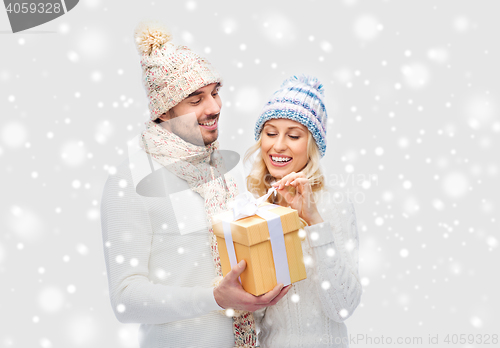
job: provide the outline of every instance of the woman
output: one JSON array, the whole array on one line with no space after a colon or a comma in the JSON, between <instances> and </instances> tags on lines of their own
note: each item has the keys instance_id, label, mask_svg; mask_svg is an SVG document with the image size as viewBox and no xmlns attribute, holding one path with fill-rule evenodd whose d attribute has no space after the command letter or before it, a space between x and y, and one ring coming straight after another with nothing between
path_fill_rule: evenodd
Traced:
<instances>
[{"instance_id":1,"label":"woman","mask_svg":"<svg viewBox=\"0 0 500 348\"><path fill-rule=\"evenodd\" d=\"M348 341L345 321L353 312L359 303L362 290L358 273L358 236L354 208L348 197L326 186L319 162L326 149L326 122L327 116L323 100L323 86L316 78L305 76L294 76L286 80L266 105L255 126L255 137L257 141L247 152L245 159L249 160L256 153L251 172L247 179L247 187L255 196L262 196L272 186L277 189L277 195L269 197L271 202L296 209L309 226L304 229L307 237L302 243L307 279L293 284L287 294L275 305L254 313L260 330L258 338L262 347L348 347Z\"/></svg>"}]
</instances>

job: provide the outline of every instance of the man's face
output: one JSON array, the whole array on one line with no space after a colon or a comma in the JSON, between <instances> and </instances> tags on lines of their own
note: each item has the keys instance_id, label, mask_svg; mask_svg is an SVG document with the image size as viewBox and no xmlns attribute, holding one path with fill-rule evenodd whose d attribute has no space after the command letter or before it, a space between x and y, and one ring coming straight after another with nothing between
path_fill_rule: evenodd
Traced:
<instances>
[{"instance_id":1,"label":"man's face","mask_svg":"<svg viewBox=\"0 0 500 348\"><path fill-rule=\"evenodd\" d=\"M213 83L201 88L194 92L159 118L164 121L161 125L187 142L197 145L208 145L215 141L218 137L218 125L220 112L222 104L219 94L220 83Z\"/></svg>"}]
</instances>

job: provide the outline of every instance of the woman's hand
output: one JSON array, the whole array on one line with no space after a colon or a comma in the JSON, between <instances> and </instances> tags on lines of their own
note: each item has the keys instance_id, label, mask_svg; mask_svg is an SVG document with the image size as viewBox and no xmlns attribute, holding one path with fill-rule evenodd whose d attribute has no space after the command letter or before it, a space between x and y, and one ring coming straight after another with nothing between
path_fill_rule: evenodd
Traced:
<instances>
[{"instance_id":1,"label":"woman's hand","mask_svg":"<svg viewBox=\"0 0 500 348\"><path fill-rule=\"evenodd\" d=\"M276 188L278 193L282 196L290 207L298 211L299 216L305 220L310 225L312 225L323 222L323 221L317 209L316 203L314 202L312 189L309 181L302 172L297 173L293 172L283 177L283 178L271 186ZM286 186L291 186L295 188L296 193L293 195L287 190Z\"/></svg>"}]
</instances>

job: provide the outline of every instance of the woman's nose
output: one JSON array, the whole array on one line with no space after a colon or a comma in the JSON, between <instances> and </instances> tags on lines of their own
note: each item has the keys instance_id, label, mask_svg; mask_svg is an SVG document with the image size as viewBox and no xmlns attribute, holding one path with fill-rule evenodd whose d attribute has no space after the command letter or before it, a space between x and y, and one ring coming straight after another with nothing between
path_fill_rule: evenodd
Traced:
<instances>
[{"instance_id":1,"label":"woman's nose","mask_svg":"<svg viewBox=\"0 0 500 348\"><path fill-rule=\"evenodd\" d=\"M273 148L274 146L275 151L280 152L281 152L287 149L286 141L283 136L281 136L281 135L277 137L276 142L275 141Z\"/></svg>"}]
</instances>

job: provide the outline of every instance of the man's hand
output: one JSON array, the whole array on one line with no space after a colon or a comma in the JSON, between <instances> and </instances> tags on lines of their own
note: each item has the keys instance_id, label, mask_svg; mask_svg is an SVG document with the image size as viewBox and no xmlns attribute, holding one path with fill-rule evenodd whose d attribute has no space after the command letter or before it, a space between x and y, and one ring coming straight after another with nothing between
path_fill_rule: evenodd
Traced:
<instances>
[{"instance_id":1,"label":"man's hand","mask_svg":"<svg viewBox=\"0 0 500 348\"><path fill-rule=\"evenodd\" d=\"M219 285L219 286L214 289L214 297L219 306L225 309L230 308L237 310L243 310L253 312L262 308L276 304L289 291L291 284L283 288L283 284L279 284L272 290L260 296L255 296L245 291L240 283L239 284L238 278L246 268L246 264L245 260L242 260L226 275Z\"/></svg>"}]
</instances>

